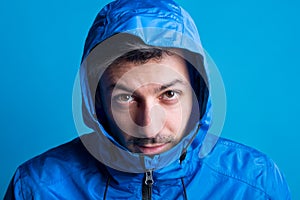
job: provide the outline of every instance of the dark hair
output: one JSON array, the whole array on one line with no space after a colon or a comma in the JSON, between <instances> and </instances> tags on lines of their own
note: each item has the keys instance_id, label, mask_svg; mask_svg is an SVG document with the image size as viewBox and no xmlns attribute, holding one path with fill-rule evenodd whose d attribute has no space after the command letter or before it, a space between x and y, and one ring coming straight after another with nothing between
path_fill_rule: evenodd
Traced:
<instances>
[{"instance_id":1,"label":"dark hair","mask_svg":"<svg viewBox=\"0 0 300 200\"><path fill-rule=\"evenodd\" d=\"M166 49L150 47L149 48L145 48L133 50L126 53L116 59L116 60L108 67L117 65L120 63L125 62L123 61L128 62L136 64L142 64L146 63L150 60L153 59L160 60L166 55L173 55L175 54Z\"/></svg>"}]
</instances>

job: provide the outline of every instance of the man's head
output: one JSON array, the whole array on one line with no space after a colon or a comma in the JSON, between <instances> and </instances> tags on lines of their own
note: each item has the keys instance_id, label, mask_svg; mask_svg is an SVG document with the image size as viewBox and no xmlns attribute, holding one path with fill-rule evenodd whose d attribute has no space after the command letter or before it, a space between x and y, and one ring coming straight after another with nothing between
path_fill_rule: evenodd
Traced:
<instances>
[{"instance_id":1,"label":"man's head","mask_svg":"<svg viewBox=\"0 0 300 200\"><path fill-rule=\"evenodd\" d=\"M209 127L211 118L209 93L208 89L209 81L206 71L206 60L197 29L192 19L187 12L172 0L155 1L147 0L135 0L131 1L117 0L104 7L98 14L88 34L85 44L80 71L80 82L82 98L82 117L84 125L92 129L96 138L81 137L82 141L91 153L102 162L115 169L131 172L143 172L148 169L158 169L168 165L179 158L186 151L197 148L201 145ZM137 53L137 51L148 49L153 47L158 48L151 53ZM142 152L146 155L131 152Z\"/></svg>"},{"instance_id":2,"label":"man's head","mask_svg":"<svg viewBox=\"0 0 300 200\"><path fill-rule=\"evenodd\" d=\"M167 150L179 142L189 128L191 114L193 107L193 90L190 84L190 75L191 69L188 68L188 63L181 57L170 51L157 48L145 48L147 49L134 50L129 52L115 60L107 69L100 79L96 94L96 107L98 118L106 121L106 127L118 142L133 152L142 153L149 155L158 154ZM99 106L103 113L99 113Z\"/></svg>"}]
</instances>

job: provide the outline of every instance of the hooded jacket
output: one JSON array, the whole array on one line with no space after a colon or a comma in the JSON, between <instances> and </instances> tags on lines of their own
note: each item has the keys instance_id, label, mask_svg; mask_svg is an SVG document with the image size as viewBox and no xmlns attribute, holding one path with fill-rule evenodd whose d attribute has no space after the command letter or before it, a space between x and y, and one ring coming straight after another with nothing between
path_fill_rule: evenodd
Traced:
<instances>
[{"instance_id":1,"label":"hooded jacket","mask_svg":"<svg viewBox=\"0 0 300 200\"><path fill-rule=\"evenodd\" d=\"M209 133L212 116L208 67L206 59L195 24L187 12L174 2L170 0L153 1L149 0L117 0L104 7L97 16L88 34L86 41L80 69L80 79L82 98L82 114L85 125L94 131L93 133L82 135L74 140L50 150L22 164L17 170L10 184L4 199L135 199L279 199L291 199L286 181L274 162L265 155L254 149ZM100 108L95 108L95 96L98 82L105 68L114 60L124 53L137 47L133 43L150 46L173 49L186 59L196 68L203 79L204 84L192 82L199 101L199 120L191 131L173 148L163 153L151 157L129 151L121 145L106 131Z\"/></svg>"}]
</instances>

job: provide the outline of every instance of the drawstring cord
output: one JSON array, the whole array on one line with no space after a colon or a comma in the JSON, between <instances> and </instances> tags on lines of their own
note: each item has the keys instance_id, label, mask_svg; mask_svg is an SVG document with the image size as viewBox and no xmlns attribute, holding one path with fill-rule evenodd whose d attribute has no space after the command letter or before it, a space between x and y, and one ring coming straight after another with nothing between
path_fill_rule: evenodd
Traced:
<instances>
[{"instance_id":1,"label":"drawstring cord","mask_svg":"<svg viewBox=\"0 0 300 200\"><path fill-rule=\"evenodd\" d=\"M105 200L106 198L106 196L108 188L110 181L111 178L109 174L106 182L106 186L103 199Z\"/></svg>"},{"instance_id":2,"label":"drawstring cord","mask_svg":"<svg viewBox=\"0 0 300 200\"><path fill-rule=\"evenodd\" d=\"M194 135L193 135L192 139L183 151L182 155L180 157L180 165L184 159L185 159L187 151L186 153L186 151L188 147L192 142L196 136L201 126L201 124L198 124L197 128ZM186 189L183 177L181 177L181 182L183 187L183 191L184 199L187 200L188 200L187 195Z\"/></svg>"},{"instance_id":3,"label":"drawstring cord","mask_svg":"<svg viewBox=\"0 0 300 200\"><path fill-rule=\"evenodd\" d=\"M186 189L183 177L181 177L181 182L183 187L183 191L184 199L187 200L188 200L187 196ZM185 158L186 156L186 151L184 151L180 157L180 165Z\"/></svg>"},{"instance_id":4,"label":"drawstring cord","mask_svg":"<svg viewBox=\"0 0 300 200\"><path fill-rule=\"evenodd\" d=\"M187 196L186 189L184 182L183 177L181 177L181 182L183 187L184 199L187 200L188 200Z\"/></svg>"}]
</instances>

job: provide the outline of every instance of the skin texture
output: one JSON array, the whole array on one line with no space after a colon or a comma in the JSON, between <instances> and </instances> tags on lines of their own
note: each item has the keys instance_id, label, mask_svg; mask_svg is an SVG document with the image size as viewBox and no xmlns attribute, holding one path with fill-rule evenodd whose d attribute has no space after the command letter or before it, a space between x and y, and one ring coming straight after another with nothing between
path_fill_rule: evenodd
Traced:
<instances>
[{"instance_id":1,"label":"skin texture","mask_svg":"<svg viewBox=\"0 0 300 200\"><path fill-rule=\"evenodd\" d=\"M152 155L161 153L171 148L178 143L185 134L189 121L192 110L193 100L192 89L190 85L189 75L185 61L179 56L166 54L160 59L151 59L145 63L133 63L125 61L109 67L104 74L101 81L101 96L103 104L103 108L107 118L110 130L120 143L131 151L137 153L143 153L147 155Z\"/></svg>"}]
</instances>

